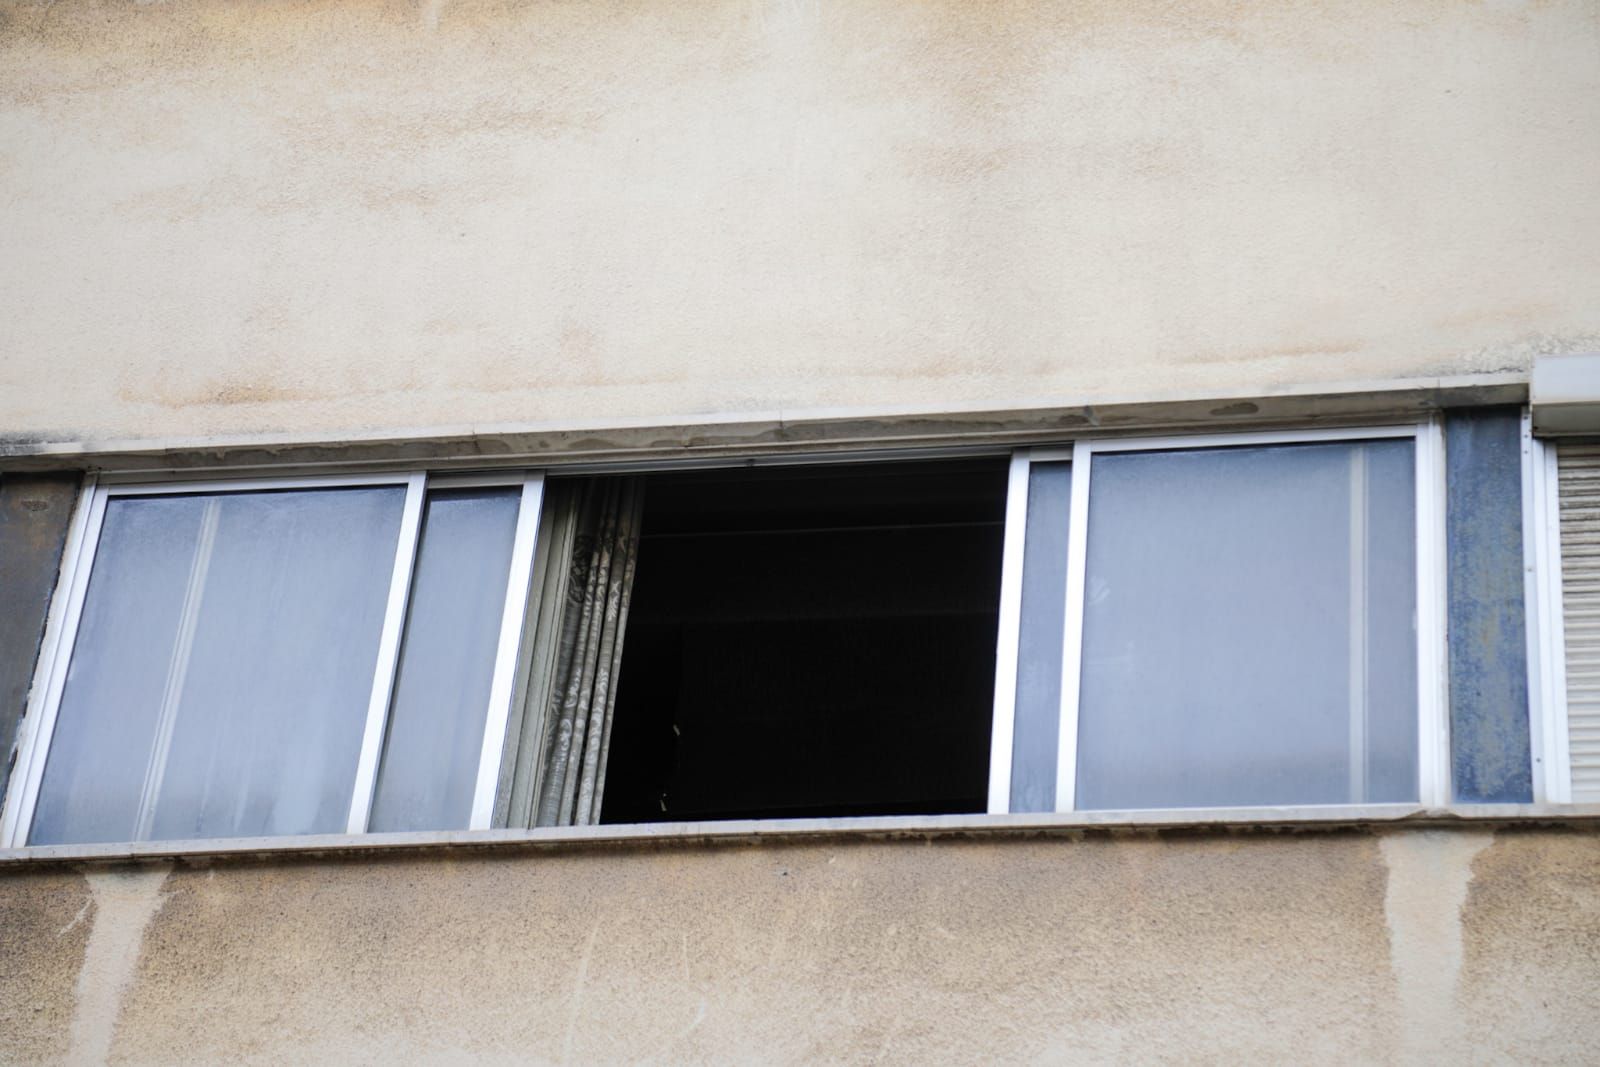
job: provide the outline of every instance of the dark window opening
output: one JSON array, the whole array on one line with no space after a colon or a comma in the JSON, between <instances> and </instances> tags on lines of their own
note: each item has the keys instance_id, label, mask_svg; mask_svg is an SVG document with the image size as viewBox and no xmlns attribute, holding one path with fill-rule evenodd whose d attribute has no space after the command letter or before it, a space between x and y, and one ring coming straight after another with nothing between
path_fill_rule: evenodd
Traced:
<instances>
[{"instance_id":1,"label":"dark window opening","mask_svg":"<svg viewBox=\"0 0 1600 1067\"><path fill-rule=\"evenodd\" d=\"M1006 486L1005 459L888 463L662 474L648 477L638 565L625 639L604 792L602 822L958 813L985 810Z\"/></svg>"}]
</instances>

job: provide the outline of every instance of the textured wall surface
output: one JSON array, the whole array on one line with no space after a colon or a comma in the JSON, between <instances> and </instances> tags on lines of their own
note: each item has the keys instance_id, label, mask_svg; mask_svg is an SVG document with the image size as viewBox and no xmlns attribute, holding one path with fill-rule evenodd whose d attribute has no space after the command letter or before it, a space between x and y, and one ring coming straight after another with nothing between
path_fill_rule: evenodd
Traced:
<instances>
[{"instance_id":1,"label":"textured wall surface","mask_svg":"<svg viewBox=\"0 0 1600 1067\"><path fill-rule=\"evenodd\" d=\"M1522 500L1522 440L1518 408L1482 408L1450 412L1445 420L1450 725L1452 790L1457 803L1527 803L1534 799L1530 730Z\"/></svg>"},{"instance_id":2,"label":"textured wall surface","mask_svg":"<svg viewBox=\"0 0 1600 1067\"><path fill-rule=\"evenodd\" d=\"M0 879L0 1057L13 1062L607 1062L636 1061L972 1063L1008 1061L1361 1062L1591 1062L1600 1034L1600 835L1576 830L1400 830L1382 833L1094 835L1083 838L692 845L353 860L167 862L120 869L5 868Z\"/></svg>"},{"instance_id":3,"label":"textured wall surface","mask_svg":"<svg viewBox=\"0 0 1600 1067\"><path fill-rule=\"evenodd\" d=\"M1207 2L659 0L614 4L513 0L12 0L0 7L0 428L12 440L190 437L261 432L337 436L344 430L848 407L1258 394L1287 386L1525 369L1533 352L1600 348L1600 3L1590 0Z\"/></svg>"}]
</instances>

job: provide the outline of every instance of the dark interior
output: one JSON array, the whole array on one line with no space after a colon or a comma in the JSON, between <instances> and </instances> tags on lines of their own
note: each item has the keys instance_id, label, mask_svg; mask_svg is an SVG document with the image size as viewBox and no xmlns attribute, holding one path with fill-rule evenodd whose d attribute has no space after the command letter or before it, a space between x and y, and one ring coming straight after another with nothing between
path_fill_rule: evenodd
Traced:
<instances>
[{"instance_id":1,"label":"dark interior","mask_svg":"<svg viewBox=\"0 0 1600 1067\"><path fill-rule=\"evenodd\" d=\"M985 806L1006 483L1005 460L751 468L648 477L640 553L626 632L601 819L608 823L982 811Z\"/></svg>"}]
</instances>

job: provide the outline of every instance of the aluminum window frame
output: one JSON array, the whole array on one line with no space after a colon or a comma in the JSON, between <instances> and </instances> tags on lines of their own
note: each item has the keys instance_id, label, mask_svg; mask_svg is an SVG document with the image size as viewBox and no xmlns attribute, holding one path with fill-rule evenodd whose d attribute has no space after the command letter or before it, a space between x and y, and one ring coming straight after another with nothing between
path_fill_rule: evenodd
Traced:
<instances>
[{"instance_id":1,"label":"aluminum window frame","mask_svg":"<svg viewBox=\"0 0 1600 1067\"><path fill-rule=\"evenodd\" d=\"M346 833L365 836L390 713L426 493L434 489L521 485L522 491L469 830L490 830L513 691L547 476L616 473L624 468L608 464L548 470L509 468L480 472L412 470L224 478L119 474L86 476L69 533L38 659L0 828L0 847L25 848L107 505L110 497L393 485L406 487L406 497ZM1109 452L1241 447L1406 438L1415 441L1418 641L1418 804L1437 808L1450 803L1446 636L1443 423L1435 419L1326 428L1092 437L1056 445L1015 448L975 446L954 451L961 455L1009 455L991 740L988 814L1009 813L1024 545L1031 464L1068 462L1072 468L1065 637L1062 661L1062 717L1058 735L1056 812L1075 811L1077 728L1089 498L1094 456ZM952 450L931 449L714 460L709 466L781 465L945 458ZM626 466L629 471L678 469L679 464L658 461ZM1528 564L1548 584L1552 566L1542 561ZM1541 506L1554 515L1553 482ZM1554 449L1542 449L1544 462L1554 468ZM1192 808L1197 820L1213 809ZM1551 647L1547 630L1538 647ZM1559 626L1559 587L1554 609ZM1528 454L1541 451L1534 439Z\"/></svg>"},{"instance_id":2,"label":"aluminum window frame","mask_svg":"<svg viewBox=\"0 0 1600 1067\"><path fill-rule=\"evenodd\" d=\"M1559 445L1534 436L1530 408L1524 408L1522 418L1522 494L1530 740L1533 777L1533 796L1535 803L1572 804L1572 773L1567 698L1566 653L1559 489Z\"/></svg>"},{"instance_id":3,"label":"aluminum window frame","mask_svg":"<svg viewBox=\"0 0 1600 1067\"><path fill-rule=\"evenodd\" d=\"M433 490L505 486L521 489L513 544L468 830L490 830L530 586L545 479L544 470L510 469L484 473L409 471L250 478L159 480L86 476L72 520L35 670L0 826L0 847L26 847L59 712L109 500L115 497L161 496L391 486L404 487L405 495L346 826L347 835L366 835L391 711L427 493Z\"/></svg>"},{"instance_id":4,"label":"aluminum window frame","mask_svg":"<svg viewBox=\"0 0 1600 1067\"><path fill-rule=\"evenodd\" d=\"M1029 473L1032 463L1071 461L1072 478L1068 524L1068 549L1055 811L1067 814L1076 811L1077 751L1082 671L1083 626L1090 494L1095 456L1108 453L1274 446L1406 438L1414 441L1417 639L1418 804L1436 808L1451 803L1447 678L1445 481L1443 427L1439 418L1349 427L1080 439L1068 447L1020 449L1014 453L1009 477L991 752L988 813L1009 814L1015 723L1015 704ZM1197 818L1209 809L1197 807Z\"/></svg>"}]
</instances>

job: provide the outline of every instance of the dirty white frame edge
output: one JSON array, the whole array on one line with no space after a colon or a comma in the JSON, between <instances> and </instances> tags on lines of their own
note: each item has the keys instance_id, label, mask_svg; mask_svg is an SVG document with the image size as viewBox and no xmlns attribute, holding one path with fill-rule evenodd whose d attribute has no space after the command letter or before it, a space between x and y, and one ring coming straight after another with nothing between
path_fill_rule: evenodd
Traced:
<instances>
[{"instance_id":1,"label":"dirty white frame edge","mask_svg":"<svg viewBox=\"0 0 1600 1067\"><path fill-rule=\"evenodd\" d=\"M1056 447L1035 447L1016 449L1012 454L1007 487L993 708L991 731L990 769L987 813L1004 815L1010 811L1011 779L1014 751L1016 685L1019 663L1021 611L1030 484L1033 463L1071 462L1073 451L1072 445Z\"/></svg>"},{"instance_id":2,"label":"dirty white frame edge","mask_svg":"<svg viewBox=\"0 0 1600 1067\"><path fill-rule=\"evenodd\" d=\"M1533 436L1530 411L1525 407L1522 418L1522 493L1530 734L1535 802L1567 804L1572 800L1569 731L1567 711L1559 504L1558 447Z\"/></svg>"},{"instance_id":3,"label":"dirty white frame edge","mask_svg":"<svg viewBox=\"0 0 1600 1067\"><path fill-rule=\"evenodd\" d=\"M1418 799L1423 805L1444 806L1452 802L1451 757L1449 718L1447 527L1446 521L1447 493L1444 432L1442 416L1415 424L1417 555L1417 599L1419 756Z\"/></svg>"},{"instance_id":4,"label":"dirty white frame edge","mask_svg":"<svg viewBox=\"0 0 1600 1067\"><path fill-rule=\"evenodd\" d=\"M347 833L365 833L388 721L427 490L520 484L521 495L486 722L469 829L488 829L514 678L515 661L535 551L544 472L514 470L480 474L430 476L426 471L238 479L127 481L86 476L70 526L17 748L17 757L0 820L0 847L25 847L45 768L109 498L113 496L196 494L392 485L404 486L406 491L380 641L347 823Z\"/></svg>"},{"instance_id":5,"label":"dirty white frame edge","mask_svg":"<svg viewBox=\"0 0 1600 1067\"><path fill-rule=\"evenodd\" d=\"M992 815L1009 812L1013 754L1016 683L1019 655L1021 603L1029 484L1031 473L1031 449L1021 449L1013 454L1009 470L1004 525L1001 580L993 703L987 811Z\"/></svg>"},{"instance_id":6,"label":"dirty white frame edge","mask_svg":"<svg viewBox=\"0 0 1600 1067\"><path fill-rule=\"evenodd\" d=\"M417 472L406 479L406 492L377 654L362 740L347 818L347 832L353 834L365 832L368 826L391 705L415 564L426 492L426 475Z\"/></svg>"},{"instance_id":7,"label":"dirty white frame edge","mask_svg":"<svg viewBox=\"0 0 1600 1067\"><path fill-rule=\"evenodd\" d=\"M24 845L53 730L57 690L65 681L65 671L56 665L64 660L63 648L75 633L106 501L92 473L83 480L46 619L46 627L26 705L6 802L0 822L0 843L13 848Z\"/></svg>"},{"instance_id":8,"label":"dirty white frame edge","mask_svg":"<svg viewBox=\"0 0 1600 1067\"><path fill-rule=\"evenodd\" d=\"M502 756L508 727L518 656L530 587L543 495L544 478L541 472L531 472L523 478L514 541L484 730L483 741L468 829L482 830L491 829Z\"/></svg>"},{"instance_id":9,"label":"dirty white frame edge","mask_svg":"<svg viewBox=\"0 0 1600 1067\"><path fill-rule=\"evenodd\" d=\"M1450 798L1446 652L1445 497L1442 426L1436 418L1424 421L1361 427L1078 440L1071 448L1072 474L1056 791L1056 812L1075 811L1078 708L1080 690L1084 587L1087 561L1088 506L1095 453L1410 438L1414 441L1417 566L1417 653L1418 802L1443 806ZM1014 458L1008 492L1006 532L988 812L995 814L1009 812L1010 767L1015 707L1015 676L1022 581L1021 574L1028 466L1044 458L1067 459L1064 450L1020 450Z\"/></svg>"}]
</instances>

